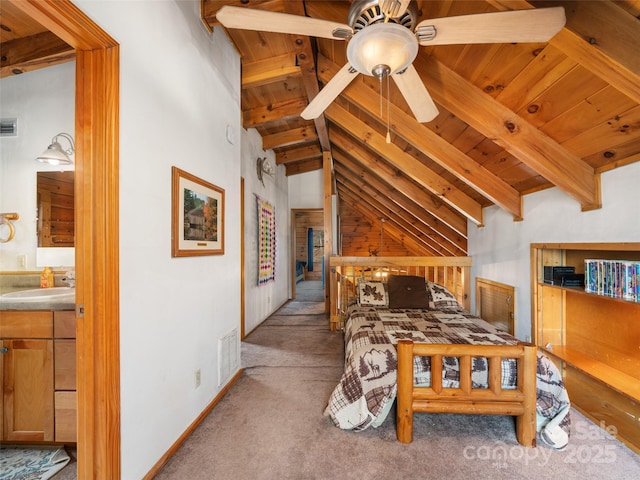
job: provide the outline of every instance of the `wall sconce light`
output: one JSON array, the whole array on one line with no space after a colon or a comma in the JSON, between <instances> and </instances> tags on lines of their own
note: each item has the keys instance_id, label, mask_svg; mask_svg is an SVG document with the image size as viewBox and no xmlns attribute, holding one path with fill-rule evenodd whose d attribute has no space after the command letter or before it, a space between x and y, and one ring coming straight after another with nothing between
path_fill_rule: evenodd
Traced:
<instances>
[{"instance_id":1,"label":"wall sconce light","mask_svg":"<svg viewBox=\"0 0 640 480\"><path fill-rule=\"evenodd\" d=\"M68 165L73 163L70 157L74 152L75 149L73 139L70 134L60 133L53 137L52 142L45 151L36 158L36 160L43 163L47 163L51 165ZM64 151L58 140L60 138L65 139L71 147Z\"/></svg>"},{"instance_id":2,"label":"wall sconce light","mask_svg":"<svg viewBox=\"0 0 640 480\"><path fill-rule=\"evenodd\" d=\"M266 157L262 158L258 157L256 165L257 171L257 176L260 181L264 187L263 175L267 175L274 176L274 169L271 163L267 159Z\"/></svg>"}]
</instances>

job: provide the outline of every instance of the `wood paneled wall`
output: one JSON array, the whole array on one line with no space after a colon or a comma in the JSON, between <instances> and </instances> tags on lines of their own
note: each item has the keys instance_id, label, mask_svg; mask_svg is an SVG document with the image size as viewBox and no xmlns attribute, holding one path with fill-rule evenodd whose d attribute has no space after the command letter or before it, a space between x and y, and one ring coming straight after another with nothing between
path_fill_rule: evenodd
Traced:
<instances>
[{"instance_id":1,"label":"wood paneled wall","mask_svg":"<svg viewBox=\"0 0 640 480\"><path fill-rule=\"evenodd\" d=\"M295 212L295 259L307 262L308 257L307 242L308 229L312 228L319 233L323 232L324 228L323 210L319 209L315 210L303 210ZM314 262L313 271L307 271L305 274L305 279L310 280L322 280L322 254L320 257L316 256L316 261Z\"/></svg>"},{"instance_id":2,"label":"wood paneled wall","mask_svg":"<svg viewBox=\"0 0 640 480\"><path fill-rule=\"evenodd\" d=\"M37 189L38 225L38 247L74 247L74 171L65 171L63 172L38 172Z\"/></svg>"},{"instance_id":3,"label":"wood paneled wall","mask_svg":"<svg viewBox=\"0 0 640 480\"><path fill-rule=\"evenodd\" d=\"M341 208L340 225L341 244L342 248L341 252L341 256L410 256L415 255L403 244L402 239L398 239L390 236L383 223L379 220L376 221L365 218L342 204Z\"/></svg>"}]
</instances>

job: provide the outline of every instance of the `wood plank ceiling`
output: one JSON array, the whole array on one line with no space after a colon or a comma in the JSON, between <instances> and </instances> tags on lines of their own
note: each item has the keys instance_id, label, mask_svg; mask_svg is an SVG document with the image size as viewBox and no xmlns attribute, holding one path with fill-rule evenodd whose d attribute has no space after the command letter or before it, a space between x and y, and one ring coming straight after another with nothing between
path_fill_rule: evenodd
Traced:
<instances>
[{"instance_id":1,"label":"wood plank ceiling","mask_svg":"<svg viewBox=\"0 0 640 480\"><path fill-rule=\"evenodd\" d=\"M463 14L564 5L567 18L566 27L547 44L500 44L421 47L414 64L441 113L433 122L419 124L392 83L390 116L392 144L386 144L386 106L381 119L378 79L359 75L316 122L302 120L300 113L305 106L347 61L344 41L234 29L227 30L242 56L242 103L244 126L256 128L263 137L263 147L275 150L277 164L284 164L288 175L322 168L322 151L331 151L340 206L343 254L391 254L387 249L401 245L406 254L464 255L467 250L467 218L477 225L483 222L482 208L495 203L518 220L522 218L522 195L556 185L587 210L600 207L599 173L640 159L640 1L601 2L451 1L418 1L419 20ZM216 13L223 4L282 12L347 23L350 1L204 0L203 17L209 26L217 29ZM388 238L385 251L380 252L382 230Z\"/></svg>"},{"instance_id":2,"label":"wood plank ceiling","mask_svg":"<svg viewBox=\"0 0 640 480\"><path fill-rule=\"evenodd\" d=\"M392 81L389 92L391 144L386 143L387 107L376 78L359 75L316 121L302 120L299 113L346 62L346 42L304 36L233 29L226 31L242 57L242 111L244 128L255 128L262 135L263 149L274 149L277 163L285 165L287 176L322 169L323 151L332 153L335 184L340 206L342 254L466 255L467 249L467 222L483 224L483 207L495 204L518 220L522 219L522 196L555 185L587 210L601 207L599 173L640 160L640 0L600 1L449 0L441 1L417 1L419 20L494 11L563 6L567 19L565 28L547 43L464 45L421 47L414 65L441 113L432 122L418 123ZM49 33L28 26L10 10L2 9L2 77L69 59L71 52ZM215 14L224 5L281 12L347 23L349 0L202 0L202 19L210 29L221 28Z\"/></svg>"}]
</instances>

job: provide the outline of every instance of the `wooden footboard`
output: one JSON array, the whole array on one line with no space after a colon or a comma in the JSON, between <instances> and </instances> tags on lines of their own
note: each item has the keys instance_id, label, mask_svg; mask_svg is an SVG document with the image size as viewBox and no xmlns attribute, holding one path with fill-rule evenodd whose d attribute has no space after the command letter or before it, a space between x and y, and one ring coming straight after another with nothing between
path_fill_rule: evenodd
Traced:
<instances>
[{"instance_id":1,"label":"wooden footboard","mask_svg":"<svg viewBox=\"0 0 640 480\"><path fill-rule=\"evenodd\" d=\"M511 346L455 344L415 344L409 340L399 340L398 345L397 439L403 443L411 443L413 439L413 414L418 412L439 413L512 415L516 417L516 433L518 441L523 446L536 447L536 346L524 343ZM459 388L442 388L442 373L443 357L459 357L460 379ZM414 356L431 356L431 386L414 386L413 370ZM473 388L471 378L473 357L487 357L489 367L488 388ZM517 362L517 385L515 389L502 389L502 358L514 358Z\"/></svg>"}]
</instances>

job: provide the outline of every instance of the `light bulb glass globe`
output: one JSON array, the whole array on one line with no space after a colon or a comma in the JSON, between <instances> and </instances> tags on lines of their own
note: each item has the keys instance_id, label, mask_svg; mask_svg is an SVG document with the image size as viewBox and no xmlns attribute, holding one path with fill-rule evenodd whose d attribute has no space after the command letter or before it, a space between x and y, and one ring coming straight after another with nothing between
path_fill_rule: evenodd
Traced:
<instances>
[{"instance_id":1,"label":"light bulb glass globe","mask_svg":"<svg viewBox=\"0 0 640 480\"><path fill-rule=\"evenodd\" d=\"M393 74L406 68L413 62L418 52L418 42L415 34L405 27L394 23L380 23L368 26L356 33L350 41L347 47L347 57L350 65L360 73L371 76L376 76L373 70L380 71L378 67L382 65L389 67L389 74Z\"/></svg>"},{"instance_id":2,"label":"light bulb glass globe","mask_svg":"<svg viewBox=\"0 0 640 480\"><path fill-rule=\"evenodd\" d=\"M68 154L62 149L61 145L57 142L53 142L41 155L36 158L36 160L42 163L47 163L54 166L71 164L73 163Z\"/></svg>"}]
</instances>

